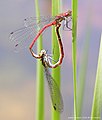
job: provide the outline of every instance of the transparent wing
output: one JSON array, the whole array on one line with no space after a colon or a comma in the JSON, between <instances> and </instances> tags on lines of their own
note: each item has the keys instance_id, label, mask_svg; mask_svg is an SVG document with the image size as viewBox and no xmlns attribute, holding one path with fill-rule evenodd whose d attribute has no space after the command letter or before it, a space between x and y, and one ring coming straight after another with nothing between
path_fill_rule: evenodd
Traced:
<instances>
[{"instance_id":1,"label":"transparent wing","mask_svg":"<svg viewBox=\"0 0 102 120\"><path fill-rule=\"evenodd\" d=\"M15 50L16 49L18 51L20 51L18 50L24 48L29 47L30 44L37 34L38 32L42 27L50 22L54 19L54 17L50 17L48 16L46 17L42 17L38 18L34 17L36 18L32 17L24 19L24 27L21 28L17 30L16 29L13 33L12 31L10 35L10 39L12 42Z\"/></svg>"},{"instance_id":2,"label":"transparent wing","mask_svg":"<svg viewBox=\"0 0 102 120\"><path fill-rule=\"evenodd\" d=\"M36 24L40 27L42 27L42 25L47 24L53 20L55 19L55 15L54 17L49 16L43 17L45 16L41 16L37 18L35 17L29 17L25 19L24 20L24 25L27 26Z\"/></svg>"},{"instance_id":3,"label":"transparent wing","mask_svg":"<svg viewBox=\"0 0 102 120\"><path fill-rule=\"evenodd\" d=\"M29 45L34 38L34 37L36 34L37 30L33 28L35 27L33 26L27 26L29 27L24 27L11 33L10 35L10 39L14 47L14 49L16 49L18 51L23 48L24 48L28 47L26 46Z\"/></svg>"},{"instance_id":4,"label":"transparent wing","mask_svg":"<svg viewBox=\"0 0 102 120\"><path fill-rule=\"evenodd\" d=\"M63 110L63 106L64 108L63 103L62 97L60 91L60 90L57 84L50 74L47 68L45 67L44 66L45 72L45 73L48 84L50 92L52 103L53 106L55 111L62 112Z\"/></svg>"}]
</instances>

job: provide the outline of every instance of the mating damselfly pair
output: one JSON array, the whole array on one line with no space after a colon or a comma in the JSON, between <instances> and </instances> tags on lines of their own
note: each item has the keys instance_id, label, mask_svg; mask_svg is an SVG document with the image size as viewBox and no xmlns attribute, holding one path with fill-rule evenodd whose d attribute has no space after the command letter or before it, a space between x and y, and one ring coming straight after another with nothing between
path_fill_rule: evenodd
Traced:
<instances>
[{"instance_id":1,"label":"mating damselfly pair","mask_svg":"<svg viewBox=\"0 0 102 120\"><path fill-rule=\"evenodd\" d=\"M48 17L34 18L32 17L24 19L24 27L13 32L11 32L10 37L11 40L16 43L15 44L14 47L16 48L25 42L25 40L29 39L32 40L31 44L29 46L30 51L33 57L37 58L35 59L40 59L42 61L42 65L44 66L45 73L49 88L53 107L55 111L62 112L63 110L63 103L62 96L60 92L60 90L57 84L50 74L48 68L55 68L61 65L64 55L63 46L59 32L59 29L61 26L62 21L64 21L63 29L64 28L66 27L69 30L71 30L68 23L71 21L72 17L72 11L70 10L66 12L55 16L53 17ZM32 48L33 48L34 45L36 41L39 37L44 31L46 29L50 27L55 25L57 38L58 39L58 43L60 51L60 56L58 61L54 64L51 63L51 56L48 55L46 51L46 50L43 49L39 54L35 54ZM37 23L34 21L37 20ZM37 27L39 28L41 29L37 29Z\"/></svg>"}]
</instances>

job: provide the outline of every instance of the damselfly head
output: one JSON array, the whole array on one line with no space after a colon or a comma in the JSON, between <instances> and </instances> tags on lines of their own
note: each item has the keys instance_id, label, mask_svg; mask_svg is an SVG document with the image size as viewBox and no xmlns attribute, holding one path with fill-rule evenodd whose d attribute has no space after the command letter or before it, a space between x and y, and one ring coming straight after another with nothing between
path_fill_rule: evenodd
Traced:
<instances>
[{"instance_id":1,"label":"damselfly head","mask_svg":"<svg viewBox=\"0 0 102 120\"><path fill-rule=\"evenodd\" d=\"M72 16L72 12L73 11L69 10L65 13L64 12L64 16L67 18L71 16Z\"/></svg>"},{"instance_id":2,"label":"damselfly head","mask_svg":"<svg viewBox=\"0 0 102 120\"><path fill-rule=\"evenodd\" d=\"M65 13L63 14L65 14L64 19L65 17L63 29L66 30L71 31L72 29L71 30L72 26L71 28L72 24L71 25L72 21L71 23L72 19L72 12L73 11L69 10Z\"/></svg>"},{"instance_id":3,"label":"damselfly head","mask_svg":"<svg viewBox=\"0 0 102 120\"><path fill-rule=\"evenodd\" d=\"M45 51L44 49L40 51L39 55L42 56L46 54L46 49Z\"/></svg>"}]
</instances>

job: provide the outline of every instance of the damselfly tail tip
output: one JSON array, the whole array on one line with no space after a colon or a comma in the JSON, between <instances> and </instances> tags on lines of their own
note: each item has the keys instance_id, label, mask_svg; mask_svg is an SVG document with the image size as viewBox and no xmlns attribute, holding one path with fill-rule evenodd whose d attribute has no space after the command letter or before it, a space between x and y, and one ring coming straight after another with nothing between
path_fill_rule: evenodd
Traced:
<instances>
[{"instance_id":1,"label":"damselfly tail tip","mask_svg":"<svg viewBox=\"0 0 102 120\"><path fill-rule=\"evenodd\" d=\"M56 111L56 104L53 106L55 111Z\"/></svg>"},{"instance_id":2,"label":"damselfly tail tip","mask_svg":"<svg viewBox=\"0 0 102 120\"><path fill-rule=\"evenodd\" d=\"M57 108L56 103L53 107L55 111L62 113L63 111L63 107L61 108Z\"/></svg>"}]
</instances>

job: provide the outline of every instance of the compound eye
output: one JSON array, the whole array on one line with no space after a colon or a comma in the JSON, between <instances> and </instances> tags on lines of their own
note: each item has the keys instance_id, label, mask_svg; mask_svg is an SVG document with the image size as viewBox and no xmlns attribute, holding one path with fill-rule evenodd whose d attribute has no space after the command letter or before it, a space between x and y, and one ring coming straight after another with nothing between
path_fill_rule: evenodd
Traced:
<instances>
[{"instance_id":1,"label":"compound eye","mask_svg":"<svg viewBox=\"0 0 102 120\"><path fill-rule=\"evenodd\" d=\"M65 14L68 15L67 11Z\"/></svg>"}]
</instances>

